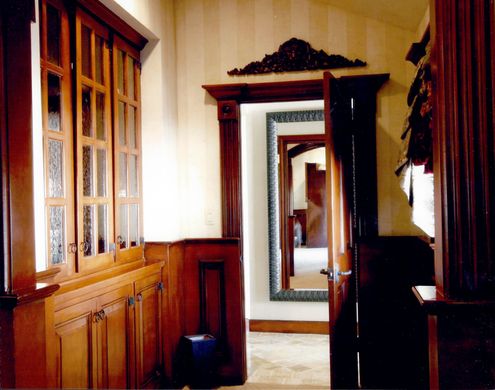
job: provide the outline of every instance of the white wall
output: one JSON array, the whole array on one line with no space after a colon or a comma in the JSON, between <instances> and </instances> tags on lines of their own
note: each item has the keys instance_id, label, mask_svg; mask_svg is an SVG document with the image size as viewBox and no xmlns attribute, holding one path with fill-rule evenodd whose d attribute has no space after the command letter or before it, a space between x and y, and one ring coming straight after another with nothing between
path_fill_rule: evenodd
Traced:
<instances>
[{"instance_id":1,"label":"white wall","mask_svg":"<svg viewBox=\"0 0 495 390\"><path fill-rule=\"evenodd\" d=\"M251 319L286 320L328 321L328 304L324 302L273 302L269 300L269 259L268 248L267 165L266 142L266 112L272 112L311 109L322 109L322 102L294 102L290 103L254 104L241 105L242 156L243 204L244 259L246 279L245 283L246 293L246 316Z\"/></svg>"},{"instance_id":2,"label":"white wall","mask_svg":"<svg viewBox=\"0 0 495 390\"><path fill-rule=\"evenodd\" d=\"M100 0L109 8L136 29L150 41L141 54L142 69L141 82L142 100L143 184L143 201L144 237L146 241L170 241L183 237L180 220L182 205L180 201L180 188L178 172L179 162L184 166L188 163L177 155L178 145L177 89L176 76L175 20L174 1L156 0Z\"/></svg>"}]
</instances>

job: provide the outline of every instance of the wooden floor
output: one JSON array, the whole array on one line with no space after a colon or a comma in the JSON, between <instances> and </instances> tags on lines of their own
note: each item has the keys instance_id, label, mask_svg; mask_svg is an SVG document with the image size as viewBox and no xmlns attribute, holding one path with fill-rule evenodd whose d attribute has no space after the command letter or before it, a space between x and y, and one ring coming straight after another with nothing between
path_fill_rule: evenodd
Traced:
<instances>
[{"instance_id":1,"label":"wooden floor","mask_svg":"<svg viewBox=\"0 0 495 390\"><path fill-rule=\"evenodd\" d=\"M248 380L244 386L221 387L225 390L246 389L329 389L329 353L328 348L329 344L328 335L270 333L250 332L247 337L248 369Z\"/></svg>"}]
</instances>

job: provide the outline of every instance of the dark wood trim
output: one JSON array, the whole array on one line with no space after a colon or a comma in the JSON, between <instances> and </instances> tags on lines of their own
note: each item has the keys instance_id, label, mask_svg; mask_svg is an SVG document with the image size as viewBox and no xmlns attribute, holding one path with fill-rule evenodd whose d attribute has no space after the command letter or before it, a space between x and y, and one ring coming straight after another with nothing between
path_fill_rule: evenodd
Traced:
<instances>
[{"instance_id":1,"label":"dark wood trim","mask_svg":"<svg viewBox=\"0 0 495 390\"><path fill-rule=\"evenodd\" d=\"M0 308L6 308L11 309L17 306L30 303L35 301L44 299L50 297L61 287L57 284L52 284L38 283L35 289L23 291L18 294L14 295L0 295Z\"/></svg>"},{"instance_id":2,"label":"dark wood trim","mask_svg":"<svg viewBox=\"0 0 495 390\"><path fill-rule=\"evenodd\" d=\"M436 286L414 286L412 290L420 305L424 308L427 313L432 314L445 313L450 312L450 313L468 310L479 311L487 310L492 311L495 309L495 299L476 300L449 299L445 297L437 290Z\"/></svg>"},{"instance_id":3,"label":"dark wood trim","mask_svg":"<svg viewBox=\"0 0 495 390\"><path fill-rule=\"evenodd\" d=\"M148 40L121 19L99 1L89 0L76 0L78 5L84 8L101 21L124 38L140 52L148 42Z\"/></svg>"},{"instance_id":4,"label":"dark wood trim","mask_svg":"<svg viewBox=\"0 0 495 390\"><path fill-rule=\"evenodd\" d=\"M492 110L495 100L494 73L495 69L493 59L495 55L494 38L491 33L494 29L494 3L474 0L460 0L453 3L433 0L431 8L432 70L434 105L433 130L434 138L435 215L435 255L436 285L441 294L449 298L464 299L482 299L495 296L495 268L494 264L495 244L495 208L493 204L495 193L495 177L492 170L495 165L494 145L495 141L495 122Z\"/></svg>"},{"instance_id":5,"label":"dark wood trim","mask_svg":"<svg viewBox=\"0 0 495 390\"><path fill-rule=\"evenodd\" d=\"M240 130L240 120L239 105L243 103L256 103L263 102L316 100L323 99L323 79L284 82L223 84L202 86L217 102L220 137L222 204L222 237L241 237L242 227L241 159ZM338 79L348 95L353 96L358 100L366 101L371 94L375 94L385 81L389 79L389 74L374 74L370 75L344 76ZM369 231L372 235L378 228L367 221L376 220L376 191L368 191L365 195L362 203L365 210L362 223L364 231ZM365 134L367 138L365 143L371 154L375 154L375 135L374 131ZM366 183L372 182L376 184L376 169L365 176ZM372 98L373 106L366 108L374 114L376 109L376 98ZM370 128L375 129L375 123L366 123L364 128ZM368 155L366 154L358 163L368 161ZM368 116L363 115L363 122ZM363 97L363 89L367 95Z\"/></svg>"},{"instance_id":6,"label":"dark wood trim","mask_svg":"<svg viewBox=\"0 0 495 390\"><path fill-rule=\"evenodd\" d=\"M222 237L242 237L242 211L241 166L241 138L239 121L237 117L234 119L220 120L220 151L221 173L222 203ZM237 110L239 106L236 104Z\"/></svg>"},{"instance_id":7,"label":"dark wood trim","mask_svg":"<svg viewBox=\"0 0 495 390\"><path fill-rule=\"evenodd\" d=\"M32 140L31 53L31 35L30 30L33 0L1 1L2 49L2 113L1 125L2 169L2 201L3 245L2 290L15 293L22 290L33 289L35 284L34 216L33 193Z\"/></svg>"},{"instance_id":8,"label":"dark wood trim","mask_svg":"<svg viewBox=\"0 0 495 390\"><path fill-rule=\"evenodd\" d=\"M239 238L233 237L227 237L223 238L197 238L185 239L182 241L186 244L192 245L211 244L212 244L235 245L239 243Z\"/></svg>"},{"instance_id":9,"label":"dark wood trim","mask_svg":"<svg viewBox=\"0 0 495 390\"><path fill-rule=\"evenodd\" d=\"M286 82L258 83L241 83L233 84L205 85L201 86L212 96L218 101L225 100L234 100L240 103L251 103L283 101L310 100L317 100L323 98L322 89L323 91L322 79L314 80L292 81Z\"/></svg>"},{"instance_id":10,"label":"dark wood trim","mask_svg":"<svg viewBox=\"0 0 495 390\"><path fill-rule=\"evenodd\" d=\"M291 159L300 155L308 151L310 151L325 146L324 142L324 138L322 136L322 143L314 142L309 142L302 144L298 145L294 147L288 151L288 155Z\"/></svg>"},{"instance_id":11,"label":"dark wood trim","mask_svg":"<svg viewBox=\"0 0 495 390\"><path fill-rule=\"evenodd\" d=\"M249 331L256 332L265 332L288 333L318 334L329 334L329 321L298 321L276 320L257 320L251 319L248 320L249 326Z\"/></svg>"}]
</instances>

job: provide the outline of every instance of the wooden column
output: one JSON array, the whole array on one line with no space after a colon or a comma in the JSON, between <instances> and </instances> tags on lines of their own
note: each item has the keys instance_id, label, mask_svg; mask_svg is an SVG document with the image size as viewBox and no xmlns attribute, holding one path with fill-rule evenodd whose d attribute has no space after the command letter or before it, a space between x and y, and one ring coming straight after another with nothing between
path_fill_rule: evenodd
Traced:
<instances>
[{"instance_id":1,"label":"wooden column","mask_svg":"<svg viewBox=\"0 0 495 390\"><path fill-rule=\"evenodd\" d=\"M34 221L32 149L32 123L31 74L31 47L30 26L34 13L34 0L8 0L1 3L2 25L2 34L1 55L4 74L2 75L1 120L2 214L3 243L2 247L3 273L3 291L12 292L34 287L35 282Z\"/></svg>"},{"instance_id":2,"label":"wooden column","mask_svg":"<svg viewBox=\"0 0 495 390\"><path fill-rule=\"evenodd\" d=\"M430 8L432 49L431 57L434 101L434 150L436 246L435 251L435 288L416 288L415 292L421 304L426 308L429 318L430 364L430 387L435 388L467 387L495 387L495 361L492 356L495 340L493 307L495 299L495 242L494 238L495 206L495 155L494 112L495 70L494 1L464 0L432 0Z\"/></svg>"},{"instance_id":3,"label":"wooden column","mask_svg":"<svg viewBox=\"0 0 495 390\"><path fill-rule=\"evenodd\" d=\"M218 117L220 129L221 172L222 194L222 236L240 238L242 233L242 204L241 181L241 137L239 120L240 116L238 102L234 100L228 100L224 101L218 101Z\"/></svg>"},{"instance_id":4,"label":"wooden column","mask_svg":"<svg viewBox=\"0 0 495 390\"><path fill-rule=\"evenodd\" d=\"M36 284L35 275L33 181L32 140L31 49L30 25L34 17L34 0L2 0L0 4L0 133L2 193L1 204L1 219L2 235L1 256L0 327L1 331L0 344L0 388L54 387L56 383L50 382L50 347L47 341L50 335L49 327L51 314L47 309L47 298L57 290L60 286Z\"/></svg>"},{"instance_id":5,"label":"wooden column","mask_svg":"<svg viewBox=\"0 0 495 390\"><path fill-rule=\"evenodd\" d=\"M446 297L495 296L495 266L493 256L495 252L494 228L495 220L495 176L494 109L495 72L494 9L493 1L459 0L455 1L436 1L432 3L431 23L433 48L432 55L433 89L435 104L434 108L436 223L436 285Z\"/></svg>"}]
</instances>

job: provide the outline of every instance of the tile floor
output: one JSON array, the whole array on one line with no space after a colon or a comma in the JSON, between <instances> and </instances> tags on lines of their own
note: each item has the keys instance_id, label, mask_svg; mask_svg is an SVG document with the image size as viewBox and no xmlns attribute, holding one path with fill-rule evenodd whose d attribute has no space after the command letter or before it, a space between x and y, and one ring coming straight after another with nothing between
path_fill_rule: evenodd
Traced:
<instances>
[{"instance_id":1,"label":"tile floor","mask_svg":"<svg viewBox=\"0 0 495 390\"><path fill-rule=\"evenodd\" d=\"M223 390L246 389L266 390L273 389L329 389L329 353L328 348L329 344L328 335L295 334L249 332L247 339L248 379L244 386L222 387Z\"/></svg>"}]
</instances>

